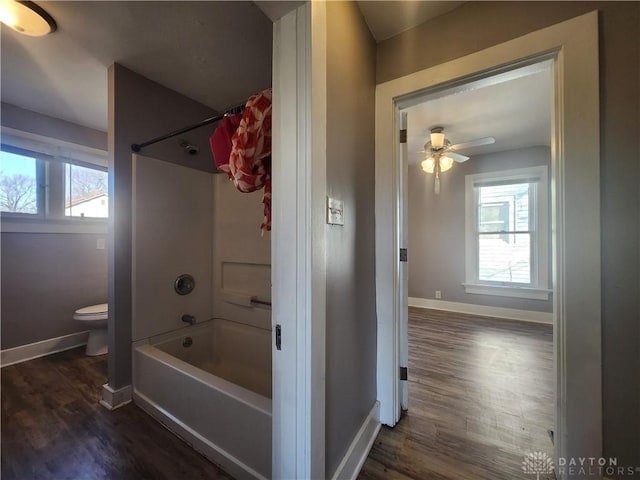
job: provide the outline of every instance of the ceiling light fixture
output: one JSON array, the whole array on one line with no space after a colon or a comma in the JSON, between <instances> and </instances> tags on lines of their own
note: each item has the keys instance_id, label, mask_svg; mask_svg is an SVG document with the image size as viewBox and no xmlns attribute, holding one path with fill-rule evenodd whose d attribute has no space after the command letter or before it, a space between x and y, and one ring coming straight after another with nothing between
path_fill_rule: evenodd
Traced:
<instances>
[{"instance_id":1,"label":"ceiling light fixture","mask_svg":"<svg viewBox=\"0 0 640 480\"><path fill-rule=\"evenodd\" d=\"M43 9L32 1L6 0L0 0L0 21L17 32L30 36L42 36L56 31L57 25L54 19Z\"/></svg>"},{"instance_id":2,"label":"ceiling light fixture","mask_svg":"<svg viewBox=\"0 0 640 480\"><path fill-rule=\"evenodd\" d=\"M425 158L421 163L422 170L428 173L435 173L434 188L435 194L439 194L440 186L440 173L445 172L452 168L454 162L462 163L466 161L470 158L457 152L460 150L478 146L489 145L495 143L494 137L486 137L462 143L452 144L445 136L443 126L435 126L430 129L430 135L429 140L424 146Z\"/></svg>"},{"instance_id":3,"label":"ceiling light fixture","mask_svg":"<svg viewBox=\"0 0 640 480\"><path fill-rule=\"evenodd\" d=\"M450 157L445 155L435 155L438 159L439 167L439 171L443 172L447 171L452 168L454 160ZM430 173L434 173L436 162L436 158L433 156L429 156L420 164L424 172Z\"/></svg>"},{"instance_id":4,"label":"ceiling light fixture","mask_svg":"<svg viewBox=\"0 0 640 480\"><path fill-rule=\"evenodd\" d=\"M440 131L441 132L434 132L430 134L431 143L433 148L436 149L440 149L444 147L445 141L445 134ZM435 127L441 129L442 131L442 127Z\"/></svg>"}]
</instances>

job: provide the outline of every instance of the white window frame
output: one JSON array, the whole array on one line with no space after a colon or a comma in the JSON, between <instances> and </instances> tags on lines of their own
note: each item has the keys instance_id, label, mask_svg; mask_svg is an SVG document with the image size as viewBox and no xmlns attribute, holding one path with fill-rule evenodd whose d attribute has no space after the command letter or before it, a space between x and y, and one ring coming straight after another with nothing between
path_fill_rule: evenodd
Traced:
<instances>
[{"instance_id":1,"label":"white window frame","mask_svg":"<svg viewBox=\"0 0 640 480\"><path fill-rule=\"evenodd\" d=\"M38 214L28 214L5 212L0 213L0 228L3 233L63 233L106 234L108 230L108 218L86 218L65 216L64 203L54 205L50 193L54 189L52 182L56 182L55 189L64 200L64 164L68 163L81 166L106 170L108 166L108 159L106 151L70 143L42 136L3 127L1 143L15 150L17 154L31 156L37 159L39 189L38 194ZM49 165L44 165L44 161L48 161ZM57 202L57 196L53 201Z\"/></svg>"},{"instance_id":2,"label":"white window frame","mask_svg":"<svg viewBox=\"0 0 640 480\"><path fill-rule=\"evenodd\" d=\"M463 285L466 293L543 300L548 300L551 292L549 288L549 197L548 166L534 166L525 168L465 175L465 281ZM476 228L478 211L476 186L491 182L521 183L533 183L529 199L534 228L531 236L532 256L531 284L521 285L509 282L488 282L479 280L479 243Z\"/></svg>"},{"instance_id":3,"label":"white window frame","mask_svg":"<svg viewBox=\"0 0 640 480\"><path fill-rule=\"evenodd\" d=\"M22 219L41 220L45 218L46 204L46 194L45 189L48 182L48 174L46 162L47 160L43 155L20 148L13 145L5 144L4 139L0 148L1 151L28 158L32 158L36 161L35 166L36 196L36 213L11 212L3 211L0 213L2 220L14 219Z\"/></svg>"}]
</instances>

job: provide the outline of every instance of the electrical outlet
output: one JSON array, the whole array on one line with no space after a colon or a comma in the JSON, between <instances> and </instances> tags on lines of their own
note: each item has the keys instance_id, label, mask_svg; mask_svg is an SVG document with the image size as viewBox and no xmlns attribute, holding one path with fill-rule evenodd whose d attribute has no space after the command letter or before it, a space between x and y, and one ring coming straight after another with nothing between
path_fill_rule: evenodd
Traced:
<instances>
[{"instance_id":1,"label":"electrical outlet","mask_svg":"<svg viewBox=\"0 0 640 480\"><path fill-rule=\"evenodd\" d=\"M441 296L441 292L440 290L436 290L435 293L435 298L437 299L441 299L442 295Z\"/></svg>"}]
</instances>

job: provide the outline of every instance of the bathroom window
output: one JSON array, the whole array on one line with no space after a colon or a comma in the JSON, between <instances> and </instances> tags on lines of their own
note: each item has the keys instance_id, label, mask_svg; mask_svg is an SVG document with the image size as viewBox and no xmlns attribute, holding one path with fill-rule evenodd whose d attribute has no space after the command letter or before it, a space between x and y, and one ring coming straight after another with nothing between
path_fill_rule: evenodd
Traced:
<instances>
[{"instance_id":1,"label":"bathroom window","mask_svg":"<svg viewBox=\"0 0 640 480\"><path fill-rule=\"evenodd\" d=\"M42 170L43 166L40 161L32 155L23 155L2 150L0 154L0 209L3 213L34 216L42 213L43 200L42 190L43 180Z\"/></svg>"},{"instance_id":2,"label":"bathroom window","mask_svg":"<svg viewBox=\"0 0 640 480\"><path fill-rule=\"evenodd\" d=\"M548 219L548 187L546 167L534 167L525 169L470 175L466 177L466 273L465 292L470 293L548 300L548 260L549 256Z\"/></svg>"},{"instance_id":3,"label":"bathroom window","mask_svg":"<svg viewBox=\"0 0 640 480\"><path fill-rule=\"evenodd\" d=\"M94 167L83 166L65 163L65 217L83 217L104 218L108 217L108 180L106 170L101 170Z\"/></svg>"},{"instance_id":4,"label":"bathroom window","mask_svg":"<svg viewBox=\"0 0 640 480\"><path fill-rule=\"evenodd\" d=\"M0 153L0 204L2 231L9 232L74 233L105 233L108 214L108 178L105 152L49 142L4 134Z\"/></svg>"}]
</instances>

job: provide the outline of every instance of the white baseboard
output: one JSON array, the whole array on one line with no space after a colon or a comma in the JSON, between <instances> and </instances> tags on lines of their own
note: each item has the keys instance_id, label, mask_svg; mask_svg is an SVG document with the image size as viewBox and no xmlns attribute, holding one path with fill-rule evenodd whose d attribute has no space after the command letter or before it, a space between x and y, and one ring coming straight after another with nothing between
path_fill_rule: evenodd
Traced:
<instances>
[{"instance_id":1,"label":"white baseboard","mask_svg":"<svg viewBox=\"0 0 640 480\"><path fill-rule=\"evenodd\" d=\"M463 303L438 300L409 297L408 301L409 306L447 311L506 319L553 325L553 313L542 312L478 305Z\"/></svg>"},{"instance_id":2,"label":"white baseboard","mask_svg":"<svg viewBox=\"0 0 640 480\"><path fill-rule=\"evenodd\" d=\"M360 472L369 453L381 426L379 420L379 409L380 403L376 401L370 412L364 421L360 429L354 438L345 455L333 475L332 480L355 480Z\"/></svg>"},{"instance_id":3,"label":"white baseboard","mask_svg":"<svg viewBox=\"0 0 640 480\"><path fill-rule=\"evenodd\" d=\"M0 361L1 367L4 367L70 349L84 345L86 345L89 331L84 331L32 343L7 349L0 351Z\"/></svg>"},{"instance_id":4,"label":"white baseboard","mask_svg":"<svg viewBox=\"0 0 640 480\"><path fill-rule=\"evenodd\" d=\"M132 400L132 388L130 384L119 389L115 390L107 384L104 384L102 392L102 398L99 402L100 404L109 410L113 410L123 406L131 402Z\"/></svg>"}]
</instances>

